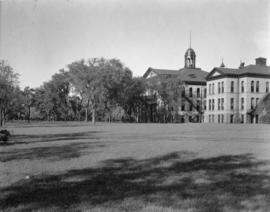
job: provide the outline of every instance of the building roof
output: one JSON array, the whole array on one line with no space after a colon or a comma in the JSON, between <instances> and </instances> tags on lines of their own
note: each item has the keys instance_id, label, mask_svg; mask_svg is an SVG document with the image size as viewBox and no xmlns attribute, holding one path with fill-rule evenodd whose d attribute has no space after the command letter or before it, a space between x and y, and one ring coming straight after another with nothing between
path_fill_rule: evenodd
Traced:
<instances>
[{"instance_id":1,"label":"building roof","mask_svg":"<svg viewBox=\"0 0 270 212\"><path fill-rule=\"evenodd\" d=\"M183 81L190 82L206 82L206 77L208 74L209 73L198 68L183 68L178 71L179 72L179 76Z\"/></svg>"},{"instance_id":2,"label":"building roof","mask_svg":"<svg viewBox=\"0 0 270 212\"><path fill-rule=\"evenodd\" d=\"M179 77L182 81L191 84L201 84L201 83L205 84L206 82L206 77L208 73L208 72L202 70L198 68L183 68L179 70L158 69L153 68L148 68L148 69L144 75L143 74L144 79L148 77L150 73L154 73L160 76L175 76Z\"/></svg>"},{"instance_id":3,"label":"building roof","mask_svg":"<svg viewBox=\"0 0 270 212\"><path fill-rule=\"evenodd\" d=\"M242 77L246 76L255 77L270 77L270 68L269 66L257 65L249 65L247 66L241 67L237 69L221 67L216 67L208 74L206 78L207 80L220 78L227 77Z\"/></svg>"}]
</instances>

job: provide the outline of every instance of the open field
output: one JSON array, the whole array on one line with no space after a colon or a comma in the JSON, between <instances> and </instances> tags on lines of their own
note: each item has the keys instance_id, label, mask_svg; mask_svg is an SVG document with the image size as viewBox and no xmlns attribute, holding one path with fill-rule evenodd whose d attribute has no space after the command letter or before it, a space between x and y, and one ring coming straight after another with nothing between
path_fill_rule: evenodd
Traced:
<instances>
[{"instance_id":1,"label":"open field","mask_svg":"<svg viewBox=\"0 0 270 212\"><path fill-rule=\"evenodd\" d=\"M0 147L0 211L94 211L98 212L109 211L167 211L171 212L180 211L270 211L270 125L221 125L199 124L99 124L94 125L82 123L38 123L33 124L9 124L7 128L13 132L12 142L8 145Z\"/></svg>"}]
</instances>

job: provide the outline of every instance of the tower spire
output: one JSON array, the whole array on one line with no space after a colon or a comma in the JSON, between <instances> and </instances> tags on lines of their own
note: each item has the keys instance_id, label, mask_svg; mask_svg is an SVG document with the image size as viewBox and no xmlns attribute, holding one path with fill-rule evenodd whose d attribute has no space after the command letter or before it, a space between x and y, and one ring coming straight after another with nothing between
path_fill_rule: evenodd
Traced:
<instances>
[{"instance_id":1,"label":"tower spire","mask_svg":"<svg viewBox=\"0 0 270 212\"><path fill-rule=\"evenodd\" d=\"M190 40L189 44L189 48L191 48L191 29L190 31L190 37L189 42Z\"/></svg>"},{"instance_id":2,"label":"tower spire","mask_svg":"<svg viewBox=\"0 0 270 212\"><path fill-rule=\"evenodd\" d=\"M222 62L220 66L220 67L224 68L225 66L223 60L223 56L222 58Z\"/></svg>"}]
</instances>

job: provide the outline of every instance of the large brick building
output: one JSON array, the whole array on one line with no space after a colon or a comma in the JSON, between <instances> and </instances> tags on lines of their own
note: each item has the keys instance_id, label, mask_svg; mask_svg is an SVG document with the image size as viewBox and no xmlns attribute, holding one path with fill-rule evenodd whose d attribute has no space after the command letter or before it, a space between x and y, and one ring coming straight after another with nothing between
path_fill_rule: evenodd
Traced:
<instances>
[{"instance_id":1,"label":"large brick building","mask_svg":"<svg viewBox=\"0 0 270 212\"><path fill-rule=\"evenodd\" d=\"M221 67L214 68L206 77L207 83L207 108L204 115L204 122L211 123L256 123L263 122L263 116L266 114L259 113L257 107L262 104L262 103L268 95L269 91L270 75L270 67L266 63L266 59L261 57L256 59L255 65L250 65L246 66L242 63L239 68L235 69L231 68L226 68L223 63Z\"/></svg>"},{"instance_id":2,"label":"large brick building","mask_svg":"<svg viewBox=\"0 0 270 212\"><path fill-rule=\"evenodd\" d=\"M159 69L153 68L148 68L143 77L149 80L156 78L173 77L178 77L182 81L184 88L183 97L180 96L181 102L177 109L179 119L174 121L179 122L201 122L203 118L202 115L205 107L206 89L206 77L208 72L202 70L196 67L196 55L194 50L191 47L186 50L184 57L184 67L178 70ZM157 101L149 103L149 117L147 121L154 122L158 121L155 116L157 117L158 111L162 104L162 102L157 99ZM154 91L148 91L147 94L148 96L152 95Z\"/></svg>"}]
</instances>

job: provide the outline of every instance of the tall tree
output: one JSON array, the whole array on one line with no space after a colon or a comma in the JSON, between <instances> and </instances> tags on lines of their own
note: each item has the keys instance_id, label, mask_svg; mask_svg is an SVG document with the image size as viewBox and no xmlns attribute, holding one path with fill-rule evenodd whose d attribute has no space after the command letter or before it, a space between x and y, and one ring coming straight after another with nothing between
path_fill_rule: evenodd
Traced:
<instances>
[{"instance_id":1,"label":"tall tree","mask_svg":"<svg viewBox=\"0 0 270 212\"><path fill-rule=\"evenodd\" d=\"M65 70L60 70L60 72L52 76L52 79L49 81L44 83L41 87L37 89L35 95L35 99L36 105L42 115L43 112L47 118L47 120L67 120L69 107L69 103L68 96L70 91L69 82L67 78L66 72L63 71Z\"/></svg>"},{"instance_id":2,"label":"tall tree","mask_svg":"<svg viewBox=\"0 0 270 212\"><path fill-rule=\"evenodd\" d=\"M118 60L115 59L107 60L103 58L92 58L87 61L87 63L83 60L75 62L69 65L69 72L70 80L77 94L83 99L84 105L86 112L86 122L87 120L87 113L88 109L91 109L92 123L95 123L97 110L104 111L109 117L112 108L121 102L122 96L123 91L125 87L130 81L132 74L130 70L126 67Z\"/></svg>"},{"instance_id":3,"label":"tall tree","mask_svg":"<svg viewBox=\"0 0 270 212\"><path fill-rule=\"evenodd\" d=\"M14 98L15 91L18 84L18 74L13 71L12 67L3 60L0 60L0 126L2 126L6 117L6 112L12 103L12 101Z\"/></svg>"},{"instance_id":4,"label":"tall tree","mask_svg":"<svg viewBox=\"0 0 270 212\"><path fill-rule=\"evenodd\" d=\"M163 110L163 118L165 122L169 121L173 121L174 118L175 120L175 115L177 114L178 108L182 99L181 97L182 93L185 89L183 83L179 77L165 77L159 76L147 81L148 82L148 90L155 94L162 104Z\"/></svg>"},{"instance_id":5,"label":"tall tree","mask_svg":"<svg viewBox=\"0 0 270 212\"><path fill-rule=\"evenodd\" d=\"M31 107L33 106L34 102L34 94L35 90L27 86L28 87L25 87L23 92L24 100L24 104L27 110L27 117L28 123L30 123L31 115Z\"/></svg>"}]
</instances>

